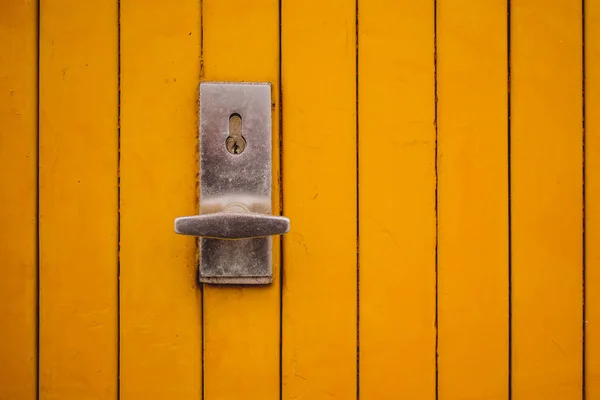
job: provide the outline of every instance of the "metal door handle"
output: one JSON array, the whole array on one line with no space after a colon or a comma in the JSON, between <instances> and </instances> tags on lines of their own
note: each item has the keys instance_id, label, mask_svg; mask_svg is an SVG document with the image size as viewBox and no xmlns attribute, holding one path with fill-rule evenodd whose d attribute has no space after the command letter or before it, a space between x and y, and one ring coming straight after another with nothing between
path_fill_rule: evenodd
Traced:
<instances>
[{"instance_id":1,"label":"metal door handle","mask_svg":"<svg viewBox=\"0 0 600 400\"><path fill-rule=\"evenodd\" d=\"M275 216L257 213L218 212L214 213L193 216L181 217L175 219L175 232L179 234L210 238L219 239L244 239L261 237L284 234L290 231L290 222L288 218L280 216Z\"/></svg>"},{"instance_id":2,"label":"metal door handle","mask_svg":"<svg viewBox=\"0 0 600 400\"><path fill-rule=\"evenodd\" d=\"M272 128L272 100L271 85L267 83L202 82L200 86L199 145L199 215L176 218L174 226L176 233L198 237L199 263L199 282L210 284L243 284L247 285L270 284L273 279L273 239L269 236L285 234L290 230L289 218L273 215L272 196L273 179L272 170L272 152L274 140Z\"/></svg>"}]
</instances>

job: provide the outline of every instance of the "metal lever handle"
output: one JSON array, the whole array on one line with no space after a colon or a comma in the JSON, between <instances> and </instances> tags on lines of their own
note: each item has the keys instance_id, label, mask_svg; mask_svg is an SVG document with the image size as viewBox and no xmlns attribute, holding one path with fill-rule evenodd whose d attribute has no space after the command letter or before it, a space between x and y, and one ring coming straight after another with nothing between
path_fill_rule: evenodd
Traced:
<instances>
[{"instance_id":1,"label":"metal lever handle","mask_svg":"<svg viewBox=\"0 0 600 400\"><path fill-rule=\"evenodd\" d=\"M256 213L218 212L216 213L204 214L193 216L181 217L175 219L175 232L179 234L220 239L239 239L254 238L275 235L280 235L289 232L290 226L289 218Z\"/></svg>"}]
</instances>

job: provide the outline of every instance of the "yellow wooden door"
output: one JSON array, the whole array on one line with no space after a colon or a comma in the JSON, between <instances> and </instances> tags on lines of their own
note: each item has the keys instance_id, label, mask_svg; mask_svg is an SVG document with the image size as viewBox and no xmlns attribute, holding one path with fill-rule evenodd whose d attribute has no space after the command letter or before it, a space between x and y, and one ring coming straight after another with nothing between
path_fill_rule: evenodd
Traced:
<instances>
[{"instance_id":1,"label":"yellow wooden door","mask_svg":"<svg viewBox=\"0 0 600 400\"><path fill-rule=\"evenodd\" d=\"M397 399L600 400L600 69L600 1L540 0L177 0L0 0L0 399L209 399L360 399ZM274 240L273 284L259 287L199 285L197 240L173 233L173 218L198 213L198 85L200 81L256 81L272 83L274 211L291 218L291 233Z\"/></svg>"}]
</instances>

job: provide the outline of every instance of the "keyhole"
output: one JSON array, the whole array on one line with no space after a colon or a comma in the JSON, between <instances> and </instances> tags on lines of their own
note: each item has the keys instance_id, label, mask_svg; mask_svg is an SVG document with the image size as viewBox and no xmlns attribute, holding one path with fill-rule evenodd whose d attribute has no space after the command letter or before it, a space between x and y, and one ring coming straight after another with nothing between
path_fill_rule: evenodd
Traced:
<instances>
[{"instance_id":1,"label":"keyhole","mask_svg":"<svg viewBox=\"0 0 600 400\"><path fill-rule=\"evenodd\" d=\"M226 147L228 151L232 154L237 155L242 153L246 147L246 143L245 139L242 135L242 119L240 115L235 113L230 116L229 121L229 136L226 140Z\"/></svg>"}]
</instances>

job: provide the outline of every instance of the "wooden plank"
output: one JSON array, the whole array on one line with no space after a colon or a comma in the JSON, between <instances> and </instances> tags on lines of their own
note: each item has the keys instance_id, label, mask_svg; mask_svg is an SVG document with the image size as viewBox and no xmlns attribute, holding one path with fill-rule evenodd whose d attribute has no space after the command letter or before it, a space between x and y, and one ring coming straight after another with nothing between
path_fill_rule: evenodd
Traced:
<instances>
[{"instance_id":1,"label":"wooden plank","mask_svg":"<svg viewBox=\"0 0 600 400\"><path fill-rule=\"evenodd\" d=\"M120 0L121 129L120 200L121 220L120 285L121 305L121 363L121 400L146 398L157 399L198 399L201 395L201 297L197 282L197 267L196 242L195 238L176 235L173 231L174 217L197 214L197 159L198 155L197 126L198 85L200 73L200 8L198 0L183 0L174 4L160 0Z\"/></svg>"},{"instance_id":2,"label":"wooden plank","mask_svg":"<svg viewBox=\"0 0 600 400\"><path fill-rule=\"evenodd\" d=\"M585 4L585 127L585 242L586 270L585 283L586 291L585 306L586 310L585 363L585 384L587 400L600 400L600 249L598 245L600 240L600 119L597 112L600 106L600 3L596 0L587 0Z\"/></svg>"},{"instance_id":3,"label":"wooden plank","mask_svg":"<svg viewBox=\"0 0 600 400\"><path fill-rule=\"evenodd\" d=\"M360 301L360 399L402 398L435 399L435 249L436 227L435 202L434 43L434 3L416 0L400 2L392 0L373 0L359 3L358 69L359 73L359 141Z\"/></svg>"},{"instance_id":4,"label":"wooden plank","mask_svg":"<svg viewBox=\"0 0 600 400\"><path fill-rule=\"evenodd\" d=\"M282 341L282 390L284 399L305 398L355 398L357 390L357 239L356 84L356 5L354 0L300 0L282 2L282 43L283 183L284 215L291 218L291 232L284 237L284 263Z\"/></svg>"},{"instance_id":5,"label":"wooden plank","mask_svg":"<svg viewBox=\"0 0 600 400\"><path fill-rule=\"evenodd\" d=\"M0 283L0 324L3 328L0 337L0 398L29 400L36 398L37 375L37 220L37 82L37 2L21 0L4 3L0 16L0 181L4 187L0 201L0 263L3 267Z\"/></svg>"},{"instance_id":6,"label":"wooden plank","mask_svg":"<svg viewBox=\"0 0 600 400\"><path fill-rule=\"evenodd\" d=\"M117 2L103 1L80 2L75 0L42 0L40 6L40 96L39 100L40 122L40 340L40 399L115 399L117 395L117 332L118 310L117 298L118 198L118 115Z\"/></svg>"},{"instance_id":7,"label":"wooden plank","mask_svg":"<svg viewBox=\"0 0 600 400\"><path fill-rule=\"evenodd\" d=\"M511 9L511 109L512 283L512 388L514 400L557 399L580 399L582 395L582 164L582 19L581 2L558 0L550 2L539 0L513 0Z\"/></svg>"},{"instance_id":8,"label":"wooden plank","mask_svg":"<svg viewBox=\"0 0 600 400\"><path fill-rule=\"evenodd\" d=\"M450 399L467 398L507 399L509 388L509 266L508 125L507 2L503 0L483 2L475 0L443 0L437 2L438 161L438 397Z\"/></svg>"},{"instance_id":9,"label":"wooden plank","mask_svg":"<svg viewBox=\"0 0 600 400\"><path fill-rule=\"evenodd\" d=\"M240 287L204 285L204 354L205 398L210 399L279 399L280 287L279 283L280 239L276 236L273 240L273 284L262 287ZM279 159L279 4L277 0L250 2L242 0L203 0L203 79L207 81L259 81L272 83L273 171L273 214L280 212Z\"/></svg>"}]
</instances>

